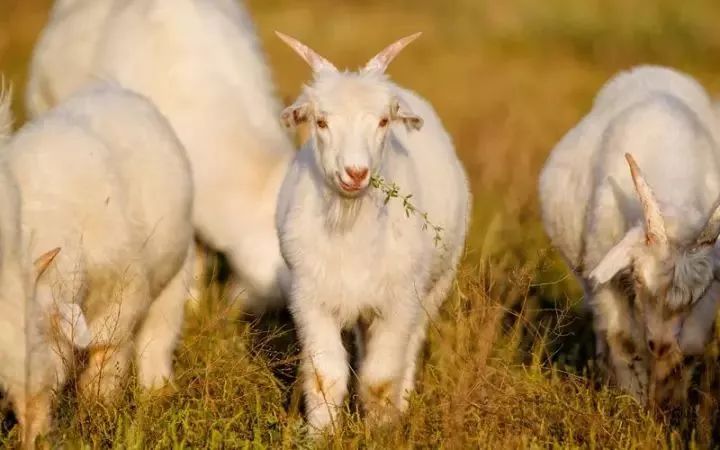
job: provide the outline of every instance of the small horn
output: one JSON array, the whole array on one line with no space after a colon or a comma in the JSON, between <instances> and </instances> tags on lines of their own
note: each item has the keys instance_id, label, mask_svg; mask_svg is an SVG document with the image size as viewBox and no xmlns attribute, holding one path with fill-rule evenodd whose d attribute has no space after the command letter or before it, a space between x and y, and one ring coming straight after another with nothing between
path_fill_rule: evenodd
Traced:
<instances>
[{"instance_id":1,"label":"small horn","mask_svg":"<svg viewBox=\"0 0 720 450\"><path fill-rule=\"evenodd\" d=\"M631 154L626 153L625 157L628 163L633 181L642 206L645 222L645 227L646 239L648 243L657 244L666 244L668 241L663 218L658 204L652 190L642 175L638 166Z\"/></svg>"},{"instance_id":2,"label":"small horn","mask_svg":"<svg viewBox=\"0 0 720 450\"><path fill-rule=\"evenodd\" d=\"M720 200L716 205L712 213L709 217L703 229L696 240L696 246L709 245L714 245L720 234Z\"/></svg>"},{"instance_id":3,"label":"small horn","mask_svg":"<svg viewBox=\"0 0 720 450\"><path fill-rule=\"evenodd\" d=\"M36 279L40 277L47 269L52 262L61 250L61 248L57 247L45 253L40 256L34 261L34 265L36 277Z\"/></svg>"},{"instance_id":4,"label":"small horn","mask_svg":"<svg viewBox=\"0 0 720 450\"><path fill-rule=\"evenodd\" d=\"M409 44L420 36L423 32L418 32L416 33L402 38L390 45L380 52L369 61L368 62L363 69L363 71L384 73L388 66L401 50L402 50Z\"/></svg>"},{"instance_id":5,"label":"small horn","mask_svg":"<svg viewBox=\"0 0 720 450\"><path fill-rule=\"evenodd\" d=\"M14 120L11 106L13 95L13 87L11 83L5 79L4 75L0 74L0 144L11 136Z\"/></svg>"},{"instance_id":6,"label":"small horn","mask_svg":"<svg viewBox=\"0 0 720 450\"><path fill-rule=\"evenodd\" d=\"M329 61L307 46L296 39L286 35L278 31L275 31L276 35L308 63L314 72L319 72L325 70L337 72L337 68Z\"/></svg>"}]
</instances>

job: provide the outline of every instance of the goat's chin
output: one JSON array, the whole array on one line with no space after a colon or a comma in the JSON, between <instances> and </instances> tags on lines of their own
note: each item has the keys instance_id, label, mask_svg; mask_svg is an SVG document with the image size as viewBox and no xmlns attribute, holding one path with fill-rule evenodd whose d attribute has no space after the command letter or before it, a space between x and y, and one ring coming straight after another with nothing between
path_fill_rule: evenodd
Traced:
<instances>
[{"instance_id":1,"label":"goat's chin","mask_svg":"<svg viewBox=\"0 0 720 450\"><path fill-rule=\"evenodd\" d=\"M353 199L357 199L361 197L365 194L366 189L363 189L355 191L346 191L342 189L338 189L338 192L343 198L351 200Z\"/></svg>"}]
</instances>

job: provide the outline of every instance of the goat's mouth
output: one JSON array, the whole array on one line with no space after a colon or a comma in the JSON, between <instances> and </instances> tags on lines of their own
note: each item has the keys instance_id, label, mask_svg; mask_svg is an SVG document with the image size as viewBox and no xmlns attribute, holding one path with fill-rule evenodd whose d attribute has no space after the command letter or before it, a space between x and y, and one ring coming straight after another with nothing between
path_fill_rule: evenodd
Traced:
<instances>
[{"instance_id":1,"label":"goat's mouth","mask_svg":"<svg viewBox=\"0 0 720 450\"><path fill-rule=\"evenodd\" d=\"M349 197L355 197L361 194L367 187L369 183L365 181L359 184L347 183L338 175L336 178L336 184L339 189L341 193Z\"/></svg>"},{"instance_id":2,"label":"goat's mouth","mask_svg":"<svg viewBox=\"0 0 720 450\"><path fill-rule=\"evenodd\" d=\"M661 411L674 406L681 404L687 395L690 381L687 376L691 375L695 366L695 358L686 356L685 358L677 349L664 357L655 359L651 359L649 377L649 390L648 394L651 406Z\"/></svg>"}]
</instances>

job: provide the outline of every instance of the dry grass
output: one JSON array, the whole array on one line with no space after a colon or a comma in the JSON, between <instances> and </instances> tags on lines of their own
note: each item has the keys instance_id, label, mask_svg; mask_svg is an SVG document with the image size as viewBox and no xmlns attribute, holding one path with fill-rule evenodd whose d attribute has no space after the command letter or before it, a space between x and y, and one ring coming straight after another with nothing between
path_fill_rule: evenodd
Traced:
<instances>
[{"instance_id":1,"label":"dry grass","mask_svg":"<svg viewBox=\"0 0 720 450\"><path fill-rule=\"evenodd\" d=\"M476 200L472 232L455 291L432 328L419 390L408 413L398 425L369 430L351 406L340 434L322 444L331 448L406 448L417 447L470 448L585 447L650 448L710 445L715 403L707 387L698 390L701 401L694 412L698 420L679 419L675 428L650 415L620 393L592 383L591 326L578 311L580 293L544 237L537 213L536 176L550 148L588 107L597 88L611 73L635 63L663 63L691 72L713 91L720 86L710 75L720 67L720 3L710 0L679 2L672 0L515 0L503 2L484 0L305 1L249 0L249 5L257 22L283 99L292 99L309 70L271 34L276 28L300 38L340 65L357 66L392 39L421 29L426 33L390 67L394 79L431 99L445 120L470 175ZM178 391L148 398L130 388L122 405L113 409L76 404L70 386L59 407L58 429L51 438L69 447L168 448L223 447L228 448L305 447L299 389L295 379L297 350L290 321L283 315L252 323L227 307L217 282L209 286L203 310L191 316L177 357ZM22 92L29 52L46 16L49 0L1 0L0 5L0 67ZM17 112L23 116L18 95Z\"/></svg>"}]
</instances>

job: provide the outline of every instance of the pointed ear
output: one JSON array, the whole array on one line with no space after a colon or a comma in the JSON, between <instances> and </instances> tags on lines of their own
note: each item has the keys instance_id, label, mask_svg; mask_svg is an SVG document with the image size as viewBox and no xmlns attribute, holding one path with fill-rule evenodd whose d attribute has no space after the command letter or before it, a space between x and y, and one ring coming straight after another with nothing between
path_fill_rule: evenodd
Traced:
<instances>
[{"instance_id":1,"label":"pointed ear","mask_svg":"<svg viewBox=\"0 0 720 450\"><path fill-rule=\"evenodd\" d=\"M402 121L406 127L408 131L421 129L424 123L423 119L412 111L407 103L398 97L396 97L391 108L391 119Z\"/></svg>"},{"instance_id":2,"label":"pointed ear","mask_svg":"<svg viewBox=\"0 0 720 450\"><path fill-rule=\"evenodd\" d=\"M291 129L296 127L299 125L308 121L310 117L312 109L312 106L306 95L301 95L294 103L283 110L281 114L281 121L285 127Z\"/></svg>"},{"instance_id":3,"label":"pointed ear","mask_svg":"<svg viewBox=\"0 0 720 450\"><path fill-rule=\"evenodd\" d=\"M86 348L90 344L92 336L87 323L83 312L79 305L74 303L62 303L56 306L57 310L57 326L61 335L76 347L80 349Z\"/></svg>"},{"instance_id":4,"label":"pointed ear","mask_svg":"<svg viewBox=\"0 0 720 450\"><path fill-rule=\"evenodd\" d=\"M713 281L705 294L691 308L688 315L684 320L681 327L679 335L679 345L682 352L688 355L702 355L706 346L713 334L713 330L720 301L720 283Z\"/></svg>"},{"instance_id":5,"label":"pointed ear","mask_svg":"<svg viewBox=\"0 0 720 450\"><path fill-rule=\"evenodd\" d=\"M645 239L645 233L641 226L636 226L629 230L620 242L617 243L605 256L594 270L590 274L590 281L593 288L608 282L618 273L632 264L632 252L638 245L642 245Z\"/></svg>"},{"instance_id":6,"label":"pointed ear","mask_svg":"<svg viewBox=\"0 0 720 450\"><path fill-rule=\"evenodd\" d=\"M38 280L48 268L62 248L58 247L43 254L34 261L35 279Z\"/></svg>"}]
</instances>

